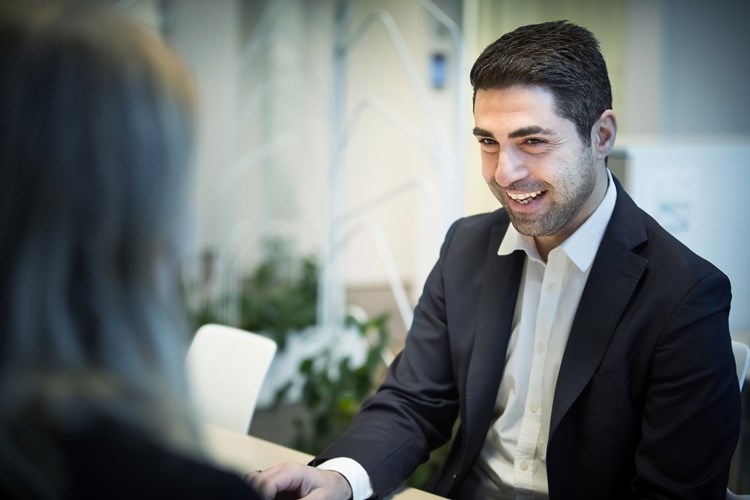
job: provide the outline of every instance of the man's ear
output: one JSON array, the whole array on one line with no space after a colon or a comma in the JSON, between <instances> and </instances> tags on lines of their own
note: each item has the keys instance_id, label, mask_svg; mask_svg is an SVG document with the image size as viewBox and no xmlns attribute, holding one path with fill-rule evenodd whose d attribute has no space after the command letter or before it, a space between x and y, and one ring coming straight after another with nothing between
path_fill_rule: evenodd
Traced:
<instances>
[{"instance_id":1,"label":"man's ear","mask_svg":"<svg viewBox=\"0 0 750 500\"><path fill-rule=\"evenodd\" d=\"M617 130L617 122L616 117L613 111L608 109L602 113L592 128L592 148L597 158L606 158L610 153L614 146Z\"/></svg>"}]
</instances>

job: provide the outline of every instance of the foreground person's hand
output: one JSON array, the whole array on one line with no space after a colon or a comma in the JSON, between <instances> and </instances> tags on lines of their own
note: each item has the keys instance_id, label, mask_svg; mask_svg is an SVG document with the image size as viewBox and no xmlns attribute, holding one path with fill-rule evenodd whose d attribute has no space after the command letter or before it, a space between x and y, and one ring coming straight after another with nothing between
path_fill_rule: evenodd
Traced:
<instances>
[{"instance_id":1,"label":"foreground person's hand","mask_svg":"<svg viewBox=\"0 0 750 500\"><path fill-rule=\"evenodd\" d=\"M265 499L272 500L282 493L292 493L296 496L284 496L288 498L296 498L304 500L349 500L352 496L352 490L348 482L340 473L295 463L283 463L262 471L249 472L244 477Z\"/></svg>"}]
</instances>

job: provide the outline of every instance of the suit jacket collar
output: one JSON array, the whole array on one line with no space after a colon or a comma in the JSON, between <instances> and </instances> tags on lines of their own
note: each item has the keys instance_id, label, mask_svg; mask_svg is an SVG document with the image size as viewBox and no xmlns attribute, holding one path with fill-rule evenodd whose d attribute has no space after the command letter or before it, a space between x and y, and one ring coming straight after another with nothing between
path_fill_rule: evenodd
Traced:
<instances>
[{"instance_id":1,"label":"suit jacket collar","mask_svg":"<svg viewBox=\"0 0 750 500\"><path fill-rule=\"evenodd\" d=\"M634 253L633 249L647 240L643 213L623 190L616 178L617 200L613 213L598 250L573 323L560 368L553 404L550 426L551 437L559 423L599 367L619 320L647 265L647 260Z\"/></svg>"}]
</instances>

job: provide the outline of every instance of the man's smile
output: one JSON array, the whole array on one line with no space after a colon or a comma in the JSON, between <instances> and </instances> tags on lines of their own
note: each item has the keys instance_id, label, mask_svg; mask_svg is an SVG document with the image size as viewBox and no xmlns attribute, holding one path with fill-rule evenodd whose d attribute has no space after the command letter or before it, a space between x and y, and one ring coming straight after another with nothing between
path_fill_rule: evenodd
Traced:
<instances>
[{"instance_id":1,"label":"man's smile","mask_svg":"<svg viewBox=\"0 0 750 500\"><path fill-rule=\"evenodd\" d=\"M529 192L523 193L512 193L505 191L508 197L517 202L523 204L529 203L535 199L540 195L546 191L544 190L540 190L538 191Z\"/></svg>"}]
</instances>

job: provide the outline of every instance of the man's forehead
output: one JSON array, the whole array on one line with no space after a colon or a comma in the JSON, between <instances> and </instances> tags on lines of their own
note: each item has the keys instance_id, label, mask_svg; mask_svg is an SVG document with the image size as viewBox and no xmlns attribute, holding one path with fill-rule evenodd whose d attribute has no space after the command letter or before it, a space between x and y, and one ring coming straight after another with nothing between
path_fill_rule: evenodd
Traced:
<instances>
[{"instance_id":1,"label":"man's forehead","mask_svg":"<svg viewBox=\"0 0 750 500\"><path fill-rule=\"evenodd\" d=\"M537 86L516 85L508 87L498 88L477 89L475 96L474 108L475 112L477 104L482 105L488 104L486 103L511 105L513 103L519 104L523 103L534 106L538 108L545 108L554 112L556 105L556 99L554 94L545 87Z\"/></svg>"},{"instance_id":2,"label":"man's forehead","mask_svg":"<svg viewBox=\"0 0 750 500\"><path fill-rule=\"evenodd\" d=\"M575 128L575 123L568 118L561 116L558 112L553 94L546 89L536 86L516 86L502 89L478 89L475 98L474 116L475 126L475 135L490 135L499 133L520 136L534 134L542 134L549 135L561 132L570 127ZM476 134L482 131L489 134Z\"/></svg>"}]
</instances>

